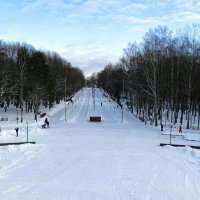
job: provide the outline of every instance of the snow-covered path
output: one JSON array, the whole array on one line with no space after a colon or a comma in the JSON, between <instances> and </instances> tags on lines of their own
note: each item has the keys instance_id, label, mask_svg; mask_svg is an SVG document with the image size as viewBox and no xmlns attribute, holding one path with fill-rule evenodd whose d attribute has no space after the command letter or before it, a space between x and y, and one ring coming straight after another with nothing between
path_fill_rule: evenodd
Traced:
<instances>
[{"instance_id":1,"label":"snow-covered path","mask_svg":"<svg viewBox=\"0 0 200 200\"><path fill-rule=\"evenodd\" d=\"M159 130L151 126L145 126L126 111L124 111L123 123L121 123L121 111L114 102L109 101L105 98L100 90L96 91L95 99L96 97L95 111L92 101L92 90L87 88L80 92L74 98L74 105L67 105L67 122L63 122L64 116L64 106L60 111L53 114L50 119L51 128L44 130L45 134L39 136L35 136L36 145L26 145L19 147L4 147L3 150L8 152L14 164L7 171L0 165L0 194L1 200L97 200L175 200L200 200L200 156L199 151L186 148L160 147L159 143L167 140L169 138L160 134ZM103 119L103 123L88 123L89 115L100 115ZM177 141L184 142L181 138L176 138Z\"/></svg>"}]
</instances>

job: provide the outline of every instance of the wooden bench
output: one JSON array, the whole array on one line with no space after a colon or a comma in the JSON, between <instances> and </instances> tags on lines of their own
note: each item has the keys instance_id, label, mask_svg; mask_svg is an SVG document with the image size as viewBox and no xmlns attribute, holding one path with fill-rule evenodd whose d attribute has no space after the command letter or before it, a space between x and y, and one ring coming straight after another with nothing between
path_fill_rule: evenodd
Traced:
<instances>
[{"instance_id":1,"label":"wooden bench","mask_svg":"<svg viewBox=\"0 0 200 200\"><path fill-rule=\"evenodd\" d=\"M12 143L0 143L0 146L6 146L11 145L15 145L28 144L36 144L36 142L14 142Z\"/></svg>"},{"instance_id":2,"label":"wooden bench","mask_svg":"<svg viewBox=\"0 0 200 200\"><path fill-rule=\"evenodd\" d=\"M164 146L168 145L176 147L184 147L188 146L192 148L199 149L200 149L200 146L186 145L173 144L161 143L160 142L160 146Z\"/></svg>"},{"instance_id":3,"label":"wooden bench","mask_svg":"<svg viewBox=\"0 0 200 200\"><path fill-rule=\"evenodd\" d=\"M90 122L101 122L101 117L99 116L90 116Z\"/></svg>"},{"instance_id":4,"label":"wooden bench","mask_svg":"<svg viewBox=\"0 0 200 200\"><path fill-rule=\"evenodd\" d=\"M0 118L0 121L8 121L8 118Z\"/></svg>"}]
</instances>

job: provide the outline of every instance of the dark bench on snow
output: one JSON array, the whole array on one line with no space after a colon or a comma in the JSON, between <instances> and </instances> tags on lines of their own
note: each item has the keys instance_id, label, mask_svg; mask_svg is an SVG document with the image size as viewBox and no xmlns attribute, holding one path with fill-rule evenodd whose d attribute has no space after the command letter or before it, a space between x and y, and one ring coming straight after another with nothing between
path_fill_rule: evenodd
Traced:
<instances>
[{"instance_id":1,"label":"dark bench on snow","mask_svg":"<svg viewBox=\"0 0 200 200\"><path fill-rule=\"evenodd\" d=\"M47 115L45 114L47 113L43 113L39 115L41 116L40 117L42 118Z\"/></svg>"},{"instance_id":2,"label":"dark bench on snow","mask_svg":"<svg viewBox=\"0 0 200 200\"><path fill-rule=\"evenodd\" d=\"M200 146L186 145L174 144L160 143L160 146L164 146L168 145L176 147L184 147L188 146L195 149L200 149Z\"/></svg>"},{"instance_id":3,"label":"dark bench on snow","mask_svg":"<svg viewBox=\"0 0 200 200\"><path fill-rule=\"evenodd\" d=\"M8 121L8 118L0 118L0 121Z\"/></svg>"},{"instance_id":4,"label":"dark bench on snow","mask_svg":"<svg viewBox=\"0 0 200 200\"><path fill-rule=\"evenodd\" d=\"M12 143L0 143L0 146L6 146L11 145L15 145L28 144L36 144L36 142L14 142Z\"/></svg>"},{"instance_id":5,"label":"dark bench on snow","mask_svg":"<svg viewBox=\"0 0 200 200\"><path fill-rule=\"evenodd\" d=\"M90 116L90 122L101 122L101 117L99 116Z\"/></svg>"}]
</instances>

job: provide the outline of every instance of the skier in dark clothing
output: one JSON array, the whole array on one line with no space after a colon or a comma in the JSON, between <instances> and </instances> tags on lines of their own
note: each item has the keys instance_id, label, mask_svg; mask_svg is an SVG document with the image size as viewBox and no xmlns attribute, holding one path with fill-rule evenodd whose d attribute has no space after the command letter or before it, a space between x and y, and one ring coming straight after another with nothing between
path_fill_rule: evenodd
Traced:
<instances>
[{"instance_id":1,"label":"skier in dark clothing","mask_svg":"<svg viewBox=\"0 0 200 200\"><path fill-rule=\"evenodd\" d=\"M47 124L47 128L51 127L49 126L49 122L46 116L45 121L46 126Z\"/></svg>"},{"instance_id":2,"label":"skier in dark clothing","mask_svg":"<svg viewBox=\"0 0 200 200\"><path fill-rule=\"evenodd\" d=\"M182 133L182 126L179 126L179 133Z\"/></svg>"},{"instance_id":3,"label":"skier in dark clothing","mask_svg":"<svg viewBox=\"0 0 200 200\"><path fill-rule=\"evenodd\" d=\"M17 128L19 127L15 128L16 132L16 137L18 137L18 132L19 128Z\"/></svg>"},{"instance_id":4,"label":"skier in dark clothing","mask_svg":"<svg viewBox=\"0 0 200 200\"><path fill-rule=\"evenodd\" d=\"M161 132L163 132L163 124L161 122Z\"/></svg>"}]
</instances>

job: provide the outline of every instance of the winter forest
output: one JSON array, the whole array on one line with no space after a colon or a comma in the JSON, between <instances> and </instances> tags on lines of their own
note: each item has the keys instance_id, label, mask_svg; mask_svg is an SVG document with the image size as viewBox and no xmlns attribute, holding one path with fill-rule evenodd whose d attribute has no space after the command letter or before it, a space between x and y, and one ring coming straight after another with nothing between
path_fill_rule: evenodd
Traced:
<instances>
[{"instance_id":1,"label":"winter forest","mask_svg":"<svg viewBox=\"0 0 200 200\"><path fill-rule=\"evenodd\" d=\"M73 66L67 61L61 58L57 53L53 52L47 52L41 51L36 49L30 45L16 42L17 43L0 41L0 101L1 107L5 107L5 113L10 104L15 104L16 108L20 108L21 112L21 122L23 122L23 112L33 112L37 121L37 113L39 109L40 104L50 108L56 103L58 103L65 98L65 86L67 95L69 97L75 92L83 86L85 81L83 73L79 68ZM24 107L27 110L23 111Z\"/></svg>"},{"instance_id":2,"label":"winter forest","mask_svg":"<svg viewBox=\"0 0 200 200\"><path fill-rule=\"evenodd\" d=\"M124 49L124 53L118 63L114 64L110 63L103 70L98 73L95 73L87 80L88 84L95 84L107 91L112 97L120 103L120 99L125 98L127 105L133 113L145 123L150 122L150 124L160 125L161 123L166 126L166 123L184 125L188 129L199 129L200 119L200 34L199 27L195 26L188 26L174 33L166 27L158 27L154 29L151 29L145 34L141 43L132 42Z\"/></svg>"},{"instance_id":3,"label":"winter forest","mask_svg":"<svg viewBox=\"0 0 200 200\"><path fill-rule=\"evenodd\" d=\"M167 121L173 124L183 124L188 129L199 129L200 123L200 36L199 26L188 26L174 33L166 27L158 27L154 29L150 29L144 36L142 42L138 43L134 42L130 42L124 50L123 55L118 63L106 65L104 69L97 73L93 73L87 80L87 85L92 86L96 85L106 91L122 106L122 99L125 100L128 107L133 113L145 123L149 122L157 126L162 123L166 126ZM64 98L65 89L65 83L67 96L71 96L76 91L85 85L85 79L83 73L79 68L73 66L67 61L61 58L57 53L40 51L28 44L12 43L0 41L0 79L1 85L0 102L2 107L7 106L11 103L15 104L23 110L23 104L25 103L26 112L33 111L36 113L40 103L50 107Z\"/></svg>"}]
</instances>

